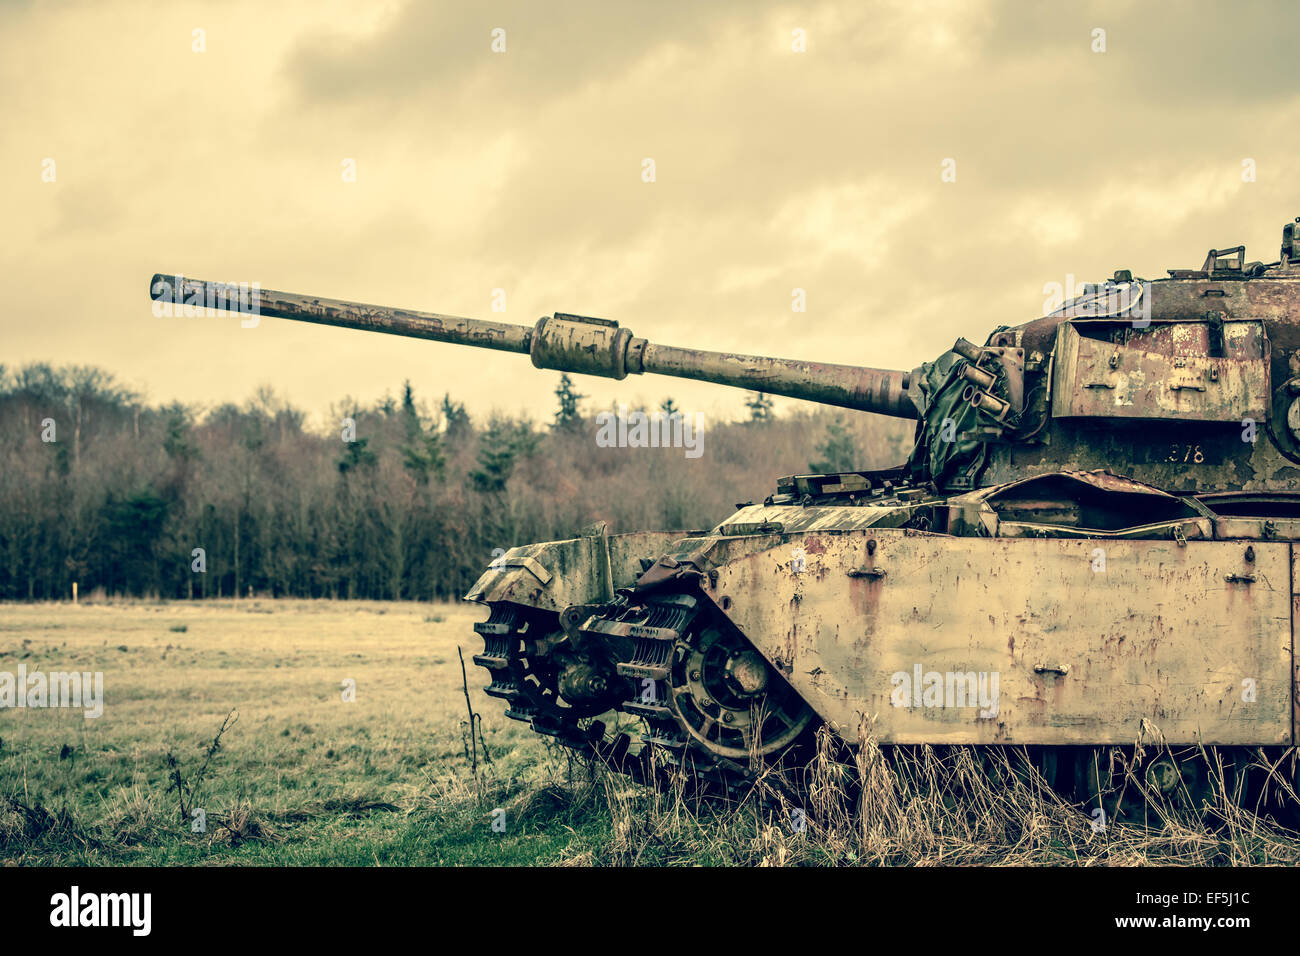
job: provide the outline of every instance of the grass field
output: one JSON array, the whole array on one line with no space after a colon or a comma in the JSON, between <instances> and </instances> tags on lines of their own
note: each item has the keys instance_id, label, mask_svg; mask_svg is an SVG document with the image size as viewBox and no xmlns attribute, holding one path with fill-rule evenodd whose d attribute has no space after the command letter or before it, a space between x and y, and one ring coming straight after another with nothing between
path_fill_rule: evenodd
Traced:
<instances>
[{"instance_id":1,"label":"grass field","mask_svg":"<svg viewBox=\"0 0 1300 956\"><path fill-rule=\"evenodd\" d=\"M81 709L0 710L0 790L32 811L9 806L0 823L0 856L8 863L271 863L301 864L528 862L579 852L585 835L553 813L543 823L508 818L506 834L491 832L491 810L544 783L557 763L521 724L507 720L482 692L483 672L468 660L481 647L471 625L487 615L474 606L250 600L241 602L7 605L0 609L0 669L103 671L104 716L88 720ZM464 648L473 703L482 713L482 735L492 761L476 779L464 754L468 725L457 644ZM196 793L190 803L206 812L206 834L192 833L193 816L183 823L176 792L169 793L169 752ZM211 743L231 710L238 713L200 782L194 779ZM343 702L343 681L355 681L355 702Z\"/></svg>"},{"instance_id":2,"label":"grass field","mask_svg":"<svg viewBox=\"0 0 1300 956\"><path fill-rule=\"evenodd\" d=\"M616 775L574 764L503 712L481 689L487 676L469 660L482 647L471 626L487 612L472 605L251 600L235 602L0 605L0 672L103 671L104 715L86 720L81 709L0 709L0 860L7 864L302 864L306 865L589 864L1267 863L1300 862L1300 841L1226 803L1212 825L1172 818L1155 827L1112 827L1096 833L1087 817L1030 780L989 786L966 757L940 759L927 754L906 765L882 762L879 749L861 748L854 768L817 760L810 775L806 808L753 799L728 810L695 803L680 790L647 791ZM472 706L483 717L474 770L458 646L464 651ZM861 785L851 813L843 800L845 774ZM205 831L193 831L194 808L204 811ZM504 832L492 829L495 810L504 810ZM355 682L355 701L344 702L344 682ZM806 825L792 828L792 808Z\"/></svg>"}]
</instances>

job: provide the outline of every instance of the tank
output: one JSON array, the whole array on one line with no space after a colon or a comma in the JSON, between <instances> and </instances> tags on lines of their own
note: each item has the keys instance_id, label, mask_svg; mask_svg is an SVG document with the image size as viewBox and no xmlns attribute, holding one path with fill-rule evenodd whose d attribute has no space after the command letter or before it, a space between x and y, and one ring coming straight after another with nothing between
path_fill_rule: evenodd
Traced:
<instances>
[{"instance_id":1,"label":"tank","mask_svg":"<svg viewBox=\"0 0 1300 956\"><path fill-rule=\"evenodd\" d=\"M909 459L885 470L791 475L707 531L654 530L617 533L597 524L568 539L517 546L491 563L465 598L489 608L478 663L507 716L583 755L646 782L677 772L713 792L733 792L770 766L795 767L809 758L815 735L848 752L859 745L1010 748L1060 791L1122 816L1128 783L1145 800L1204 801L1213 786L1261 767L1269 801L1294 786L1300 699L1293 643L1300 578L1295 572L1300 524L1300 271L1296 221L1285 226L1277 262L1246 261L1244 247L1210 250L1202 265L1148 280L1121 269L1040 318L956 342L933 361L906 372L653 345L612 321L557 312L528 327L261 290L157 274L150 295L158 303L223 309L528 354L534 367L617 379L649 373L706 381L917 421Z\"/></svg>"}]
</instances>

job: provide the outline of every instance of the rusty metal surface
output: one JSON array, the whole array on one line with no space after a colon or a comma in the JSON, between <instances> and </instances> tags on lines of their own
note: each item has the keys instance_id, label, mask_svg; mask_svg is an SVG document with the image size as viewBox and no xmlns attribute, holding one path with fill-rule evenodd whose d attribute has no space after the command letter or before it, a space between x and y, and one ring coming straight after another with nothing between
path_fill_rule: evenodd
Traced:
<instances>
[{"instance_id":1,"label":"rusty metal surface","mask_svg":"<svg viewBox=\"0 0 1300 956\"><path fill-rule=\"evenodd\" d=\"M1176 539L1210 539L1216 537L1214 517L1210 510L1193 499L1178 498L1150 485L1103 471L1065 472L1036 476L993 488L987 488L948 499L948 532L961 535L983 534L994 537L1090 537Z\"/></svg>"},{"instance_id":2,"label":"rusty metal surface","mask_svg":"<svg viewBox=\"0 0 1300 956\"><path fill-rule=\"evenodd\" d=\"M1300 519L1232 516L1225 516L1214 519L1215 538L1225 540L1300 540Z\"/></svg>"},{"instance_id":3,"label":"rusty metal surface","mask_svg":"<svg viewBox=\"0 0 1300 956\"><path fill-rule=\"evenodd\" d=\"M1062 323L1056 346L1052 412L1055 417L1090 417L1155 419L1177 421L1236 422L1249 418L1262 422L1267 418L1270 402L1268 343L1261 322L1230 321L1222 323L1222 355L1212 355L1209 325L1205 321L1153 325L1143 330L1121 323L1107 340L1080 334L1081 323Z\"/></svg>"},{"instance_id":4,"label":"rusty metal surface","mask_svg":"<svg viewBox=\"0 0 1300 956\"><path fill-rule=\"evenodd\" d=\"M640 559L647 555L659 556L682 536L682 532L640 532L609 536L598 534L570 539L525 545L511 549L492 562L465 596L465 600L483 602L510 602L557 613L572 605L586 605L611 600L616 589L630 587L641 570Z\"/></svg>"},{"instance_id":5,"label":"rusty metal surface","mask_svg":"<svg viewBox=\"0 0 1300 956\"><path fill-rule=\"evenodd\" d=\"M1242 423L1224 423L1210 427L1178 422L1159 423L1119 419L1058 419L1052 424L1050 442L992 445L979 483L986 486L1012 481L1030 475L1109 468L1176 494L1195 494L1238 491L1295 493L1300 491L1300 464L1284 456L1262 429L1254 443L1244 441Z\"/></svg>"},{"instance_id":6,"label":"rusty metal surface","mask_svg":"<svg viewBox=\"0 0 1300 956\"><path fill-rule=\"evenodd\" d=\"M540 319L535 327L530 348L530 356L534 367L594 375L622 380L628 373L626 354L633 335L629 330L618 327L617 323L603 320L583 318L564 318L557 317Z\"/></svg>"},{"instance_id":7,"label":"rusty metal surface","mask_svg":"<svg viewBox=\"0 0 1300 956\"><path fill-rule=\"evenodd\" d=\"M1100 469L1091 471L1064 471L1057 474L1069 481L1087 485L1107 493L1145 495L1165 499L1173 497L1156 486ZM990 500L1007 497L1023 487L1041 481L1040 475L999 486L987 488L955 500Z\"/></svg>"},{"instance_id":8,"label":"rusty metal surface","mask_svg":"<svg viewBox=\"0 0 1300 956\"><path fill-rule=\"evenodd\" d=\"M1300 326L1293 320L1300 310L1300 270L1293 267L1289 269L1279 268L1262 276L1249 279L1207 278L1158 279L1147 284L1144 297L1148 312L1145 317L1153 322L1200 321L1208 309L1213 309L1228 319L1264 320L1273 345L1289 349L1300 348ZM1027 322L1016 329L1027 349L1049 350L1064 316L1056 314Z\"/></svg>"},{"instance_id":9,"label":"rusty metal surface","mask_svg":"<svg viewBox=\"0 0 1300 956\"><path fill-rule=\"evenodd\" d=\"M811 507L750 505L742 508L715 528L712 534L726 536L728 530L739 530L747 526L779 525L785 535L817 531L847 531L879 526L888 527L900 527L908 521L917 506L902 504L855 506L821 506ZM760 538L753 547L760 548L765 546Z\"/></svg>"},{"instance_id":10,"label":"rusty metal surface","mask_svg":"<svg viewBox=\"0 0 1300 956\"><path fill-rule=\"evenodd\" d=\"M417 311L262 289L256 292L255 314L266 317L290 319L339 327L406 336L506 351L527 352L532 331L531 327ZM150 282L151 296L162 302L155 292L162 284L167 290L180 288L183 301L197 294L197 304L222 310L218 297L209 291L220 288L223 284L156 273Z\"/></svg>"},{"instance_id":11,"label":"rusty metal surface","mask_svg":"<svg viewBox=\"0 0 1300 956\"><path fill-rule=\"evenodd\" d=\"M708 593L822 717L851 734L867 715L883 743L1037 744L1132 743L1146 719L1172 743L1276 744L1292 742L1290 545L1254 543L1251 563L1238 544L1209 542L979 539L879 529L836 536L812 534L736 561L716 552L718 578ZM892 676L920 667L925 674L997 673L999 682L998 715L982 719L972 707L894 707ZM790 548L796 542L806 557L802 573L791 569ZM1254 681L1256 700L1243 702L1243 680ZM1105 572L1094 571L1097 548L1104 548ZM1034 670L1067 664L1065 676Z\"/></svg>"},{"instance_id":12,"label":"rusty metal surface","mask_svg":"<svg viewBox=\"0 0 1300 956\"><path fill-rule=\"evenodd\" d=\"M647 343L642 354L640 370L722 384L903 418L917 418L917 410L907 391L910 376L908 372L660 346Z\"/></svg>"}]
</instances>

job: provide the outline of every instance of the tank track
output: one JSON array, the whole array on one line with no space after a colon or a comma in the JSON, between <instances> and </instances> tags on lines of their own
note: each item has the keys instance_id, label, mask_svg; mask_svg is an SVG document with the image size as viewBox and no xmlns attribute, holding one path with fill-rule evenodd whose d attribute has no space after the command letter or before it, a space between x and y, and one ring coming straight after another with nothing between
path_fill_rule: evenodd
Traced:
<instances>
[{"instance_id":1,"label":"tank track","mask_svg":"<svg viewBox=\"0 0 1300 956\"><path fill-rule=\"evenodd\" d=\"M506 602L489 602L490 617L474 627L484 641L484 650L472 659L492 676L485 693L506 702L505 716L528 724L535 733L550 737L582 759L592 760L644 783L683 774L689 782L711 792L731 793L751 785L754 775L748 760L717 751L698 732L693 734L681 714L693 696L684 686L683 671L701 637L699 627L711 608L699 592L661 590L648 597L623 596L613 604L596 607L590 615L564 629L557 614ZM608 675L606 694L582 706L573 706L558 692L564 669L576 660L593 657ZM630 733L606 734L606 724L597 717L612 710L639 717L645 727L636 749Z\"/></svg>"}]
</instances>

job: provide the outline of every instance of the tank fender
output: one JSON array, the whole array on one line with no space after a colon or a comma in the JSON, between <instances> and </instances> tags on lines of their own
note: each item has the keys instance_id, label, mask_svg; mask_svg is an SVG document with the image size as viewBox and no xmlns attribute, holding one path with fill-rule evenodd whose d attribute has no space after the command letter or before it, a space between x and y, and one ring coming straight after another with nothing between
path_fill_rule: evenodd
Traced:
<instances>
[{"instance_id":1,"label":"tank fender","mask_svg":"<svg viewBox=\"0 0 1300 956\"><path fill-rule=\"evenodd\" d=\"M609 535L602 521L586 528L575 538L514 547L496 557L465 596L465 600L483 603L509 602L558 613L571 606L609 603L617 589L631 586L642 569L642 564L661 555L686 533L681 531L649 532Z\"/></svg>"}]
</instances>

